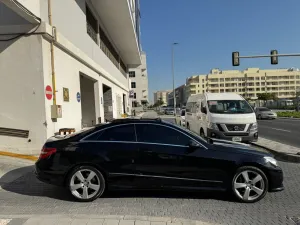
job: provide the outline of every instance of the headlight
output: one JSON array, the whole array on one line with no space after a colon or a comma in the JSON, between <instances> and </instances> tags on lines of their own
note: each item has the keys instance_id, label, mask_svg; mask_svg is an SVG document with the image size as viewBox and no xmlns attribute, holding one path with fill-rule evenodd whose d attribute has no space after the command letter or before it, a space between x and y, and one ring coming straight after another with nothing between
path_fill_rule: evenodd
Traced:
<instances>
[{"instance_id":1,"label":"headlight","mask_svg":"<svg viewBox=\"0 0 300 225\"><path fill-rule=\"evenodd\" d=\"M277 166L278 164L277 165L277 160L272 157L264 157L264 158L266 161L267 162L271 163L272 165Z\"/></svg>"},{"instance_id":2,"label":"headlight","mask_svg":"<svg viewBox=\"0 0 300 225\"><path fill-rule=\"evenodd\" d=\"M209 123L208 126L208 128L215 130L219 130L217 124L215 123Z\"/></svg>"},{"instance_id":3,"label":"headlight","mask_svg":"<svg viewBox=\"0 0 300 225\"><path fill-rule=\"evenodd\" d=\"M253 131L257 130L258 129L258 125L257 122L255 123L253 123L250 130Z\"/></svg>"}]
</instances>

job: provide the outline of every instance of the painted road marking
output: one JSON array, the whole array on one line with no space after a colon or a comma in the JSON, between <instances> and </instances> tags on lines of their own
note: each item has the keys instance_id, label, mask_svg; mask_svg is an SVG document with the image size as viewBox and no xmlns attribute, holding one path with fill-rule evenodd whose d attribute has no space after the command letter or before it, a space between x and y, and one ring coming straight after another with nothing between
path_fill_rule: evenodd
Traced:
<instances>
[{"instance_id":1,"label":"painted road marking","mask_svg":"<svg viewBox=\"0 0 300 225\"><path fill-rule=\"evenodd\" d=\"M0 219L0 225L7 225L11 220L12 219Z\"/></svg>"},{"instance_id":2,"label":"painted road marking","mask_svg":"<svg viewBox=\"0 0 300 225\"><path fill-rule=\"evenodd\" d=\"M288 132L292 132L291 131L282 129L274 128L270 128L272 129L280 131Z\"/></svg>"}]
</instances>

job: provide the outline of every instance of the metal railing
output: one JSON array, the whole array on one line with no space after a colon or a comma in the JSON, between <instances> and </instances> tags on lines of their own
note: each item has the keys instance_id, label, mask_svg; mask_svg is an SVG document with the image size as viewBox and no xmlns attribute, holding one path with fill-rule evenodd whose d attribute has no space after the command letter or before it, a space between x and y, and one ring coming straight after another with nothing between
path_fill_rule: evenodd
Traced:
<instances>
[{"instance_id":1,"label":"metal railing","mask_svg":"<svg viewBox=\"0 0 300 225\"><path fill-rule=\"evenodd\" d=\"M86 25L87 23L87 31L88 35L93 39L91 40L95 40L93 41L98 44L98 39L97 35L98 37L97 33L87 21Z\"/></svg>"}]
</instances>

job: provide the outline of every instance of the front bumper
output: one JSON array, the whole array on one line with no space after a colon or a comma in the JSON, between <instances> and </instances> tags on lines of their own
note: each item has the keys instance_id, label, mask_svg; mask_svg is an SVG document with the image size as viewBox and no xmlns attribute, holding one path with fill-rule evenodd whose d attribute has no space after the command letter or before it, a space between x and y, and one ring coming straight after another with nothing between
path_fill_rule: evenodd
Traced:
<instances>
[{"instance_id":1,"label":"front bumper","mask_svg":"<svg viewBox=\"0 0 300 225\"><path fill-rule=\"evenodd\" d=\"M268 172L269 187L269 191L272 192L280 191L284 190L283 181L283 173L281 169L279 167L278 169L270 170Z\"/></svg>"},{"instance_id":2,"label":"front bumper","mask_svg":"<svg viewBox=\"0 0 300 225\"><path fill-rule=\"evenodd\" d=\"M258 139L258 130L254 131L246 132L224 132L217 130L209 129L208 127L207 131L207 135L208 137L220 139L232 141L233 139L233 137L239 137L241 138L241 142L256 142Z\"/></svg>"},{"instance_id":3,"label":"front bumper","mask_svg":"<svg viewBox=\"0 0 300 225\"><path fill-rule=\"evenodd\" d=\"M277 117L277 115L262 115L264 114L261 115L263 119L276 119Z\"/></svg>"}]
</instances>

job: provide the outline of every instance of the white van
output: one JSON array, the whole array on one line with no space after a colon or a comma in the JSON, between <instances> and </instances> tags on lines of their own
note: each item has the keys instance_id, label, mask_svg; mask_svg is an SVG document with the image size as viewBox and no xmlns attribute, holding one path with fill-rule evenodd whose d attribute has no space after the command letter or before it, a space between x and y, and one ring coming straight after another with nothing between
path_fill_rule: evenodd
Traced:
<instances>
[{"instance_id":1,"label":"white van","mask_svg":"<svg viewBox=\"0 0 300 225\"><path fill-rule=\"evenodd\" d=\"M243 97L235 93L206 93L195 95L189 97L187 102L185 120L186 118L186 128L204 137L216 138L240 142L250 142L257 141L258 137L258 128L255 114L252 108Z\"/></svg>"}]
</instances>

